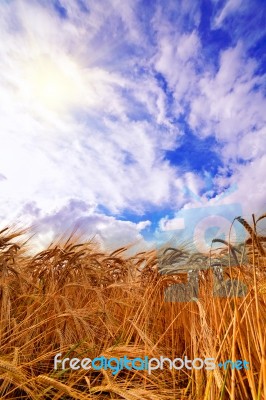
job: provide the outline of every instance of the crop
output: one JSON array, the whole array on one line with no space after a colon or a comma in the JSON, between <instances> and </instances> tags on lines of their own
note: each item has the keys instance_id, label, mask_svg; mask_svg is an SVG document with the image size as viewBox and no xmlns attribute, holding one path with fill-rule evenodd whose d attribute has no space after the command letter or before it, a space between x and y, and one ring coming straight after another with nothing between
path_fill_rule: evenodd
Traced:
<instances>
[{"instance_id":1,"label":"crop","mask_svg":"<svg viewBox=\"0 0 266 400\"><path fill-rule=\"evenodd\" d=\"M163 249L164 265L168 266L165 273L160 273L158 266L158 253L154 250L128 256L126 246L111 253L102 252L93 240L82 244L74 235L64 240L54 242L45 250L31 256L29 250L31 246L27 231L17 231L7 228L0 232L0 399L101 399L153 400L188 399L218 400L227 399L239 400L248 399L266 400L265 330L266 324L266 306L265 239L258 227L265 215L249 223L240 217L236 222L244 226L249 236L245 242L235 246L220 240L214 241L222 246L212 259L222 270L223 277L244 282L248 289L246 296L215 296L213 290L215 277L212 268L202 268L199 277L199 297L193 301L181 302L166 302L164 296L165 290L173 284L185 283L187 278L186 270L177 274L173 266L181 261L189 266L197 264L201 267L210 261L210 256L190 254L187 249ZM216 369L212 371L200 370L155 370L149 375L147 371L123 370L114 376L107 370L53 370L53 358L57 352L66 355L95 358L101 355L108 357L159 357L163 355L172 359L176 357L202 358L213 357L218 361L229 359L247 359L250 363L250 370Z\"/></svg>"}]
</instances>

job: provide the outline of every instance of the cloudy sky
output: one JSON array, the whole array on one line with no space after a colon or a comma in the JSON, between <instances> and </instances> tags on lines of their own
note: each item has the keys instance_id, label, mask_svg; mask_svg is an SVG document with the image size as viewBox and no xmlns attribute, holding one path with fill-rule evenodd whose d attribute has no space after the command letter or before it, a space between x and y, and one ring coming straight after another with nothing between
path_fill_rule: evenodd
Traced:
<instances>
[{"instance_id":1,"label":"cloudy sky","mask_svg":"<svg viewBox=\"0 0 266 400\"><path fill-rule=\"evenodd\" d=\"M266 127L265 75L266 63L266 8L264 0L100 0L1 0L0 6L0 227L16 222L24 226L33 225L40 242L44 244L55 235L76 227L86 235L95 234L101 242L119 246L136 240L149 242L158 233L177 229L181 232L189 224L201 223L208 216L217 214L233 217L237 213L247 216L254 212L259 214L266 211Z\"/></svg>"}]
</instances>

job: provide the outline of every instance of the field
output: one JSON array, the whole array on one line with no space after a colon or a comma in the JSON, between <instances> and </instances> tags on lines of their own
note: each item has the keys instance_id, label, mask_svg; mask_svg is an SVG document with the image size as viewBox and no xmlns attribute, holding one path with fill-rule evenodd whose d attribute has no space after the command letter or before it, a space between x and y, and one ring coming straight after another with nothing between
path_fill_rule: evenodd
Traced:
<instances>
[{"instance_id":1,"label":"field","mask_svg":"<svg viewBox=\"0 0 266 400\"><path fill-rule=\"evenodd\" d=\"M266 399L265 331L266 323L266 283L264 241L256 232L256 223L248 225L242 221L250 236L245 245L246 259L229 245L221 242L223 257L233 259L224 270L225 277L243 282L247 288L246 296L213 296L214 274L210 268L199 272L199 296L191 301L165 301L164 292L169 285L183 282L185 288L186 274L161 273L158 269L158 255L155 250L128 256L124 247L110 254L101 252L95 242L81 243L73 236L64 241L53 243L50 247L34 256L29 255L28 250L31 245L26 232L15 232L10 229L1 230L0 238L0 399L87 399L168 400L172 399L235 400ZM54 357L58 352L67 357L128 357L167 357L171 359L187 356L191 359L213 357L218 362L228 360L248 360L250 369L217 368L213 370L181 369L156 369L149 374L147 370L123 369L114 375L111 370L54 369Z\"/></svg>"}]
</instances>

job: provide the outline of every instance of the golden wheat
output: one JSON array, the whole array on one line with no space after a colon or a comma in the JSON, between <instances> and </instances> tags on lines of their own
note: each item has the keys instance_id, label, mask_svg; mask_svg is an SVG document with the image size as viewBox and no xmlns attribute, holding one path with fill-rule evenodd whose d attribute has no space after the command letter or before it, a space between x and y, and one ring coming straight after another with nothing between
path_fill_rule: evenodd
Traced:
<instances>
[{"instance_id":1,"label":"golden wheat","mask_svg":"<svg viewBox=\"0 0 266 400\"><path fill-rule=\"evenodd\" d=\"M253 246L252 264L241 256L246 246L234 247L225 241L215 240L223 246L211 261L207 256L190 253L187 249L165 248L159 254L154 250L130 256L125 255L128 247L120 248L109 254L101 252L93 242L79 243L72 237L65 242L54 243L47 249L33 256L28 254L29 242L25 239L26 231L14 233L9 229L1 230L0 236L0 399L129 399L169 400L174 399L235 400L266 399L265 331L266 321L266 278L263 260L265 237L256 231L256 225L266 214L256 220L253 229L244 219L238 220L247 230L251 237L246 240L247 247ZM108 357L158 357L162 355L173 359L177 357L201 358L214 357L217 362L229 359L245 359L250 362L250 370L170 370L166 368L152 372L122 369L116 376L105 370L53 370L53 357L60 352L66 357L88 357L92 359L101 355ZM199 299L189 302L165 302L164 291L170 285L187 282L186 271L195 268L199 271ZM223 278L243 281L249 290L245 297L218 297L213 295L214 279L210 263L222 265ZM230 256L234 257L234 266L230 262Z\"/></svg>"}]
</instances>

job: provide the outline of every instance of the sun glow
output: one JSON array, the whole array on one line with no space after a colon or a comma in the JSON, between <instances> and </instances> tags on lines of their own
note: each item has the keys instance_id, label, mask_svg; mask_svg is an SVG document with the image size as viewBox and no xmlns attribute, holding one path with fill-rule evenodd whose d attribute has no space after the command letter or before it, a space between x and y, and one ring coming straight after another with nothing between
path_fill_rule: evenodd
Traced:
<instances>
[{"instance_id":1,"label":"sun glow","mask_svg":"<svg viewBox=\"0 0 266 400\"><path fill-rule=\"evenodd\" d=\"M54 110L64 110L70 106L75 105L82 94L81 74L79 73L79 69L74 63L67 59L61 60L60 61L56 60L55 61L48 57L43 57L31 63L26 69L26 78L24 82L24 89L23 91L29 101L37 102L40 105L46 108Z\"/></svg>"}]
</instances>

